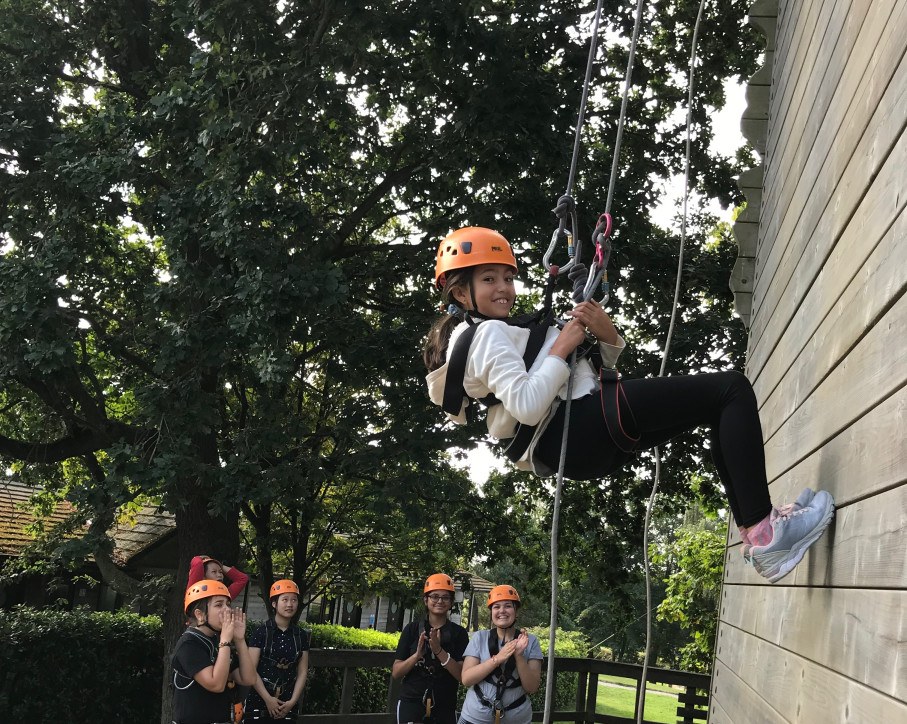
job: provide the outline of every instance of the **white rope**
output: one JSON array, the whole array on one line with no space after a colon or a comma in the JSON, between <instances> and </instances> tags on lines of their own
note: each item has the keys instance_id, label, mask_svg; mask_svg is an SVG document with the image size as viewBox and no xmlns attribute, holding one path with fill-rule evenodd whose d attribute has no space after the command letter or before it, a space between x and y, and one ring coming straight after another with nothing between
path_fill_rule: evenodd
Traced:
<instances>
[{"instance_id":1,"label":"white rope","mask_svg":"<svg viewBox=\"0 0 907 724\"><path fill-rule=\"evenodd\" d=\"M701 0L694 27L688 79L688 101L686 119L686 140L684 170L684 190L678 262L671 316L659 373L659 378L664 376L675 325L682 279L688 210L693 96L698 35L705 0ZM646 685L651 649L652 627L652 599L650 565L648 551L648 537L652 510L660 481L661 465L661 455L660 446L655 447L655 476L645 516L643 545L646 588L646 643L637 708L637 724L642 724L644 716Z\"/></svg>"}]
</instances>

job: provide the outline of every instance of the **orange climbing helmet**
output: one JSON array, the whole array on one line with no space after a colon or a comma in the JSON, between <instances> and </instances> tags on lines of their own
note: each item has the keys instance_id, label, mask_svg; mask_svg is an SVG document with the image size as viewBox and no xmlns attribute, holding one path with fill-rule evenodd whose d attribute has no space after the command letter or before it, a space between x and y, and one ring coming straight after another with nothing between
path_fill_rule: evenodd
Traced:
<instances>
[{"instance_id":1,"label":"orange climbing helmet","mask_svg":"<svg viewBox=\"0 0 907 724\"><path fill-rule=\"evenodd\" d=\"M200 600L216 596L225 596L229 600L233 599L227 587L220 581L209 579L204 579L193 584L187 588L184 599L184 610L187 616L190 615L190 605Z\"/></svg>"},{"instance_id":2,"label":"orange climbing helmet","mask_svg":"<svg viewBox=\"0 0 907 724\"><path fill-rule=\"evenodd\" d=\"M297 584L293 581L289 579L281 579L274 582L270 588L269 599L288 593L300 594L300 590Z\"/></svg>"},{"instance_id":3,"label":"orange climbing helmet","mask_svg":"<svg viewBox=\"0 0 907 724\"><path fill-rule=\"evenodd\" d=\"M506 238L496 231L483 227L463 227L449 234L441 243L438 249L435 268L435 283L438 290L445 286L447 272L487 264L503 264L512 267L514 272L518 272L516 260L510 245Z\"/></svg>"},{"instance_id":4,"label":"orange climbing helmet","mask_svg":"<svg viewBox=\"0 0 907 724\"><path fill-rule=\"evenodd\" d=\"M454 584L451 578L445 574L441 573L436 573L427 578L424 585L424 594L428 594L430 591L443 590L453 593L455 592Z\"/></svg>"},{"instance_id":5,"label":"orange climbing helmet","mask_svg":"<svg viewBox=\"0 0 907 724\"><path fill-rule=\"evenodd\" d=\"M487 605L489 608L495 603L502 601L513 601L517 606L521 603L520 598L515 588L509 585L497 585L489 592Z\"/></svg>"}]
</instances>

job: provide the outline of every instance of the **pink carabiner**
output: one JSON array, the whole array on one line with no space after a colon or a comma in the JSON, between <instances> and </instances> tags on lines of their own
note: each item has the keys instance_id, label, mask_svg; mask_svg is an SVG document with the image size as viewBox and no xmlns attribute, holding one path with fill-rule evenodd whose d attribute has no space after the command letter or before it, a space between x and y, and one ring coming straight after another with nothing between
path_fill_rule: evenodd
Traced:
<instances>
[{"instance_id":1,"label":"pink carabiner","mask_svg":"<svg viewBox=\"0 0 907 724\"><path fill-rule=\"evenodd\" d=\"M599 218L596 228L598 230L601 226L603 219L606 223L605 230L595 234L595 247L596 249L593 263L599 267L604 266L604 254L601 240L606 239L610 236L612 229L612 220L611 215L607 213L603 213Z\"/></svg>"}]
</instances>

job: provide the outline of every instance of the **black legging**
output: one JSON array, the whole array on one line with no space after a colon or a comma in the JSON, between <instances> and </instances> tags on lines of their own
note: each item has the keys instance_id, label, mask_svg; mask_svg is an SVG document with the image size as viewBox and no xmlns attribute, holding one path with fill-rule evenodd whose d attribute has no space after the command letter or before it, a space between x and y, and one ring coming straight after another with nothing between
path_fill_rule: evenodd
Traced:
<instances>
[{"instance_id":1,"label":"black legging","mask_svg":"<svg viewBox=\"0 0 907 724\"><path fill-rule=\"evenodd\" d=\"M765 469L764 451L756 398L749 380L738 371L694 375L622 380L622 384L627 400L621 402L621 416L627 432L640 439L638 449L648 449L664 443L684 432L702 426L709 427L712 457L727 494L731 510L738 525L749 527L766 517L772 509ZM601 478L623 466L634 454L620 451L612 442L603 416L600 396L598 392L573 400L564 476L575 481ZM537 445L535 455L550 468L556 471L559 461L565 406L563 402Z\"/></svg>"}]
</instances>

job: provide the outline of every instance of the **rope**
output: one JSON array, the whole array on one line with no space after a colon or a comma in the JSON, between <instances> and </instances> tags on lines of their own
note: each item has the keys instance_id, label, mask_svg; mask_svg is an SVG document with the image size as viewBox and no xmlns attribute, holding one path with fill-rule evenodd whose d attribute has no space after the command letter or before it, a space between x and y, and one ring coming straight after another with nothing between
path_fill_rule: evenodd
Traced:
<instances>
[{"instance_id":1,"label":"rope","mask_svg":"<svg viewBox=\"0 0 907 724\"><path fill-rule=\"evenodd\" d=\"M688 206L693 96L698 36L705 0L701 0L694 26L688 78L688 101L686 119L686 139L684 169L684 192L682 208L681 235L678 254L678 262L671 316L658 377L664 377L675 325L680 293L685 249ZM648 537L652 510L660 481L661 465L661 455L660 446L655 447L655 475L645 517L643 545L646 588L646 643L637 708L637 724L642 724L645 704L646 683L651 649L652 627L652 599L650 565L648 553Z\"/></svg>"},{"instance_id":2,"label":"rope","mask_svg":"<svg viewBox=\"0 0 907 724\"><path fill-rule=\"evenodd\" d=\"M551 604L549 626L549 664L546 675L545 705L543 723L550 724L553 705L555 639L557 620L558 566L558 539L560 512L576 357L575 350L571 358L565 406L565 418L558 472L556 480L551 533ZM693 91L698 34L705 1L701 0L694 27L689 71L684 178L684 190L680 245L671 318L658 377L664 376L675 324L681 286L688 211ZM644 551L646 587L646 645L637 706L637 724L643 724L646 684L651 647L652 622L651 575L648 553L648 536L653 508L661 473L661 458L660 447L655 447L655 477L645 516L643 545ZM644 0L638 0L624 84L605 210L606 215L610 213L615 188L626 115L626 111ZM566 194L558 203L558 210L574 211L570 197L574 183L583 123L596 47L602 0L599 0L596 7L590 51L584 82ZM595 285L586 284L582 296L583 302L591 298ZM558 213L560 220L557 236L565 229L567 213ZM579 289L580 282L575 279L575 294Z\"/></svg>"},{"instance_id":3,"label":"rope","mask_svg":"<svg viewBox=\"0 0 907 724\"><path fill-rule=\"evenodd\" d=\"M555 636L557 623L558 565L558 545L560 506L562 494L574 378L576 366L576 354L575 349L571 356L566 398L564 423L559 464L556 480L551 533L551 602L549 624L548 663L546 674L545 702L543 718L543 724L551 724L554 695L554 680ZM606 207L606 213L609 212L616 179L616 173L626 116L626 111L644 0L638 0L623 90ZM598 0L594 18L592 36L574 142L574 146L569 173L566 197L570 196L573 188L580 144L581 134L591 77L591 72L597 47L599 22L603 0ZM566 214L561 216L558 233L563 231L566 221Z\"/></svg>"}]
</instances>

